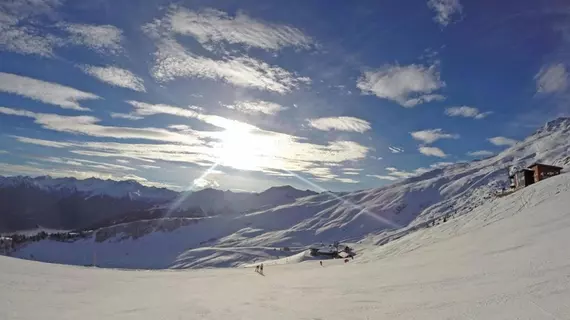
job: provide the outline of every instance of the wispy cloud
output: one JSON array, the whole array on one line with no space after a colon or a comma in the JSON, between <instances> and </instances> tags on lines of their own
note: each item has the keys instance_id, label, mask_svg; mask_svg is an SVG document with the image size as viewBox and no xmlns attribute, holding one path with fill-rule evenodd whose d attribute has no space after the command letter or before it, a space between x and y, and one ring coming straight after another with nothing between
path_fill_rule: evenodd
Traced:
<instances>
[{"instance_id":1,"label":"wispy cloud","mask_svg":"<svg viewBox=\"0 0 570 320\"><path fill-rule=\"evenodd\" d=\"M0 114L33 118L37 124L41 125L43 128L60 132L89 135L95 137L103 137L121 139L139 139L174 142L189 144L201 143L197 137L187 134L181 134L162 129L154 128L141 128L125 127L105 126L97 124L101 120L91 116L65 116L54 114L35 113L29 111L0 107Z\"/></svg>"},{"instance_id":2,"label":"wispy cloud","mask_svg":"<svg viewBox=\"0 0 570 320\"><path fill-rule=\"evenodd\" d=\"M345 178L339 177L337 178L335 178L335 180L343 183L348 183L355 184L360 182L360 181L353 179L349 178Z\"/></svg>"},{"instance_id":3,"label":"wispy cloud","mask_svg":"<svg viewBox=\"0 0 570 320\"><path fill-rule=\"evenodd\" d=\"M259 100L253 101L240 101L232 105L226 105L227 108L234 109L244 113L253 114L257 114L261 113L269 115L274 115L278 113L287 109L287 108L277 103Z\"/></svg>"},{"instance_id":4,"label":"wispy cloud","mask_svg":"<svg viewBox=\"0 0 570 320\"><path fill-rule=\"evenodd\" d=\"M570 75L567 70L566 66L562 63L558 63L547 66L542 67L535 77L537 93L544 93L542 94L550 93L563 92L570 88Z\"/></svg>"},{"instance_id":5,"label":"wispy cloud","mask_svg":"<svg viewBox=\"0 0 570 320\"><path fill-rule=\"evenodd\" d=\"M420 146L418 150L421 153L428 156L433 156L443 158L447 157L447 153L446 155L440 148L434 147Z\"/></svg>"},{"instance_id":6,"label":"wispy cloud","mask_svg":"<svg viewBox=\"0 0 570 320\"><path fill-rule=\"evenodd\" d=\"M126 164L130 163L130 162L129 160L121 159L120 159L115 160L119 163Z\"/></svg>"},{"instance_id":7,"label":"wispy cloud","mask_svg":"<svg viewBox=\"0 0 570 320\"><path fill-rule=\"evenodd\" d=\"M461 16L462 10L463 10L462 6L458 0L429 0L428 5L431 9L435 11L436 15L433 20L443 26L446 26L452 22L455 16Z\"/></svg>"},{"instance_id":8,"label":"wispy cloud","mask_svg":"<svg viewBox=\"0 0 570 320\"><path fill-rule=\"evenodd\" d=\"M73 143L62 142L60 141L55 141L39 139L32 138L20 136L9 136L20 142L30 144L38 145L47 147L60 148L67 148L73 146Z\"/></svg>"},{"instance_id":9,"label":"wispy cloud","mask_svg":"<svg viewBox=\"0 0 570 320\"><path fill-rule=\"evenodd\" d=\"M39 101L49 104L56 105L62 108L86 111L90 109L80 106L79 102L82 100L99 99L97 95L62 85L13 74L0 72L0 91L15 94Z\"/></svg>"},{"instance_id":10,"label":"wispy cloud","mask_svg":"<svg viewBox=\"0 0 570 320\"><path fill-rule=\"evenodd\" d=\"M479 150L477 151L473 151L466 154L473 157L486 157L494 155L494 152L486 150Z\"/></svg>"},{"instance_id":11,"label":"wispy cloud","mask_svg":"<svg viewBox=\"0 0 570 320\"><path fill-rule=\"evenodd\" d=\"M138 116L133 114L117 113L113 112L109 114L113 118L123 119L134 120L140 120L144 118L143 116Z\"/></svg>"},{"instance_id":12,"label":"wispy cloud","mask_svg":"<svg viewBox=\"0 0 570 320\"><path fill-rule=\"evenodd\" d=\"M74 166L91 168L95 169L108 170L131 171L136 171L136 169L127 166L108 163L100 162L84 159L77 158L55 157L34 157L35 161L47 162L59 164L69 166Z\"/></svg>"},{"instance_id":13,"label":"wispy cloud","mask_svg":"<svg viewBox=\"0 0 570 320\"><path fill-rule=\"evenodd\" d=\"M517 143L518 141L513 139L500 136L496 136L498 137L493 137L488 139L489 142L497 146L511 146Z\"/></svg>"},{"instance_id":14,"label":"wispy cloud","mask_svg":"<svg viewBox=\"0 0 570 320\"><path fill-rule=\"evenodd\" d=\"M150 165L140 165L141 168L148 169L158 169L162 168L160 166Z\"/></svg>"},{"instance_id":15,"label":"wispy cloud","mask_svg":"<svg viewBox=\"0 0 570 320\"><path fill-rule=\"evenodd\" d=\"M237 44L269 50L278 50L284 47L293 47L307 49L312 45L313 40L298 29L293 27L266 22L252 18L240 11L233 17L224 12L212 9L208 9L200 11L191 11L181 7L174 7L163 21L162 26L170 28L173 33L192 36L206 48L210 48L221 43Z\"/></svg>"},{"instance_id":16,"label":"wispy cloud","mask_svg":"<svg viewBox=\"0 0 570 320\"><path fill-rule=\"evenodd\" d=\"M310 126L319 130L325 131L329 131L334 130L340 131L357 132L362 133L371 129L370 123L368 121L353 117L325 117L327 118L309 119L307 120Z\"/></svg>"},{"instance_id":17,"label":"wispy cloud","mask_svg":"<svg viewBox=\"0 0 570 320\"><path fill-rule=\"evenodd\" d=\"M451 117L462 117L469 118L482 119L493 113L493 112L490 111L486 112L480 112L478 108L466 106L459 106L455 107L451 107L447 108L446 107L445 114Z\"/></svg>"},{"instance_id":18,"label":"wispy cloud","mask_svg":"<svg viewBox=\"0 0 570 320\"><path fill-rule=\"evenodd\" d=\"M306 139L282 133L263 130L251 125L217 116L199 115L197 119L205 121L225 130L219 131L200 132L186 130L175 132L153 128L137 128L106 126L98 125L99 119L92 117L69 117L31 112L0 107L0 113L32 118L44 128L61 132L77 133L97 137L155 140L160 144L141 144L106 142L68 142L64 145L45 140L18 138L21 142L58 147L66 147L73 153L87 156L135 159L142 161L160 161L181 162L208 166L214 163L243 170L255 170L263 172L272 172L293 171L323 179L337 178L337 175L329 176L331 167L339 166L348 161L355 161L366 158L369 148L352 141L334 141L321 144L310 143ZM248 161L235 161L235 151L247 155ZM143 113L152 113L165 111L146 106ZM243 141L250 141L246 146ZM314 169L321 166L321 171Z\"/></svg>"},{"instance_id":19,"label":"wispy cloud","mask_svg":"<svg viewBox=\"0 0 570 320\"><path fill-rule=\"evenodd\" d=\"M152 68L152 75L157 81L166 82L182 77L190 77L220 80L239 87L245 87L275 92L282 94L289 92L302 85L310 83L310 79L298 76L278 66L272 66L262 61L249 57L228 57L217 60L189 53L179 43L172 39L160 39L157 44L158 50L155 55L155 64Z\"/></svg>"},{"instance_id":20,"label":"wispy cloud","mask_svg":"<svg viewBox=\"0 0 570 320\"><path fill-rule=\"evenodd\" d=\"M386 180L393 181L401 179L395 176L383 175L366 175L369 177L373 177L382 180Z\"/></svg>"},{"instance_id":21,"label":"wispy cloud","mask_svg":"<svg viewBox=\"0 0 570 320\"><path fill-rule=\"evenodd\" d=\"M62 40L52 35L43 34L35 25L28 23L37 16L42 15L54 15L55 9L63 3L58 0L45 0L41 1L0 1L0 50L10 51L22 54L33 54L46 57L50 57L54 55L53 51L54 47L62 44Z\"/></svg>"},{"instance_id":22,"label":"wispy cloud","mask_svg":"<svg viewBox=\"0 0 570 320\"><path fill-rule=\"evenodd\" d=\"M81 66L81 70L90 75L98 79L103 82L107 83L113 86L121 87L130 89L141 92L145 92L144 81L139 77L134 74L128 70L123 69L113 66L105 66L105 67L85 65L86 66Z\"/></svg>"},{"instance_id":23,"label":"wispy cloud","mask_svg":"<svg viewBox=\"0 0 570 320\"><path fill-rule=\"evenodd\" d=\"M413 64L407 66L391 65L387 65L375 71L365 71L357 82L357 87L361 90L363 94L373 94L380 98L389 99L397 102L404 107L412 107L426 102L444 100L443 96L434 92L445 86L444 82L440 80L440 75L436 64L428 67L420 65Z\"/></svg>"},{"instance_id":24,"label":"wispy cloud","mask_svg":"<svg viewBox=\"0 0 570 320\"><path fill-rule=\"evenodd\" d=\"M70 34L68 41L76 45L85 46L100 53L117 54L122 52L121 42L123 37L121 30L114 26L108 25L91 25L83 24L61 23L57 26Z\"/></svg>"},{"instance_id":25,"label":"wispy cloud","mask_svg":"<svg viewBox=\"0 0 570 320\"><path fill-rule=\"evenodd\" d=\"M443 139L458 139L460 136L457 134L452 134L443 132L443 129L439 128L438 129L434 129L411 132L411 136L415 139L423 142L427 144L430 144L438 140Z\"/></svg>"},{"instance_id":26,"label":"wispy cloud","mask_svg":"<svg viewBox=\"0 0 570 320\"><path fill-rule=\"evenodd\" d=\"M389 146L388 149L389 149L391 153L400 153L404 152L404 149L399 147L393 146ZM379 160L381 159L380 157Z\"/></svg>"}]
</instances>

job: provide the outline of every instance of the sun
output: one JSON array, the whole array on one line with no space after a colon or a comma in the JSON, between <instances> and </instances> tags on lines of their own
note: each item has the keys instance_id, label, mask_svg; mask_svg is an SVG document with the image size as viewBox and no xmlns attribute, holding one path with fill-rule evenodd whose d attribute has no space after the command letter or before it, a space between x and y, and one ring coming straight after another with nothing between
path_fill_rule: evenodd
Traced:
<instances>
[{"instance_id":1,"label":"sun","mask_svg":"<svg viewBox=\"0 0 570 320\"><path fill-rule=\"evenodd\" d=\"M247 126L237 123L234 125L226 126L226 129L220 133L219 138L220 142L216 144L215 153L220 165L231 167L241 170L256 171L261 169L267 166L269 161L274 157L276 151L275 142L273 138Z\"/></svg>"}]
</instances>

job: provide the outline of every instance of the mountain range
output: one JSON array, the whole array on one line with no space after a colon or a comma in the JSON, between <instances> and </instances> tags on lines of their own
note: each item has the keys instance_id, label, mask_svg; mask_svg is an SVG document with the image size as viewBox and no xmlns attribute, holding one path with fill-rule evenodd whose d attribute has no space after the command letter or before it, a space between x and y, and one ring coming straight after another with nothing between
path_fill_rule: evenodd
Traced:
<instances>
[{"instance_id":1,"label":"mountain range","mask_svg":"<svg viewBox=\"0 0 570 320\"><path fill-rule=\"evenodd\" d=\"M300 197L317 194L311 190L302 191L289 186L273 187L261 193L233 192L210 189L181 193L167 189L145 186L133 180L119 181L91 178L83 180L72 178L53 178L46 176L32 178L26 176L4 177L0 176L0 232L12 232L40 228L67 230L96 228L121 223L147 219L161 218L167 215L175 217L200 217L240 212L275 205L289 203Z\"/></svg>"},{"instance_id":2,"label":"mountain range","mask_svg":"<svg viewBox=\"0 0 570 320\"><path fill-rule=\"evenodd\" d=\"M273 188L259 195L251 194L244 201L243 195L208 189L203 191L203 197L198 193L189 194L178 208L168 208L168 201L154 207L172 214L159 219L124 221L120 223L111 223L96 230L89 237L69 242L46 240L30 244L15 253L25 258L31 255L42 261L75 264L90 264L92 257L85 252L97 252L97 262L99 266L126 268L189 268L234 266L274 256L279 248L302 249L317 243L372 241L379 244L410 233L438 218L462 216L495 201L497 192L509 187L509 170L512 166L523 167L538 162L566 167L570 166L570 118L560 118L547 123L532 135L494 156L470 162L450 164L380 188L338 194L327 192L317 194L295 190L289 187ZM212 205L193 217L178 214L195 207L200 207L198 199L206 199L204 203ZM207 214L212 210L222 210L234 208L223 214Z\"/></svg>"}]
</instances>

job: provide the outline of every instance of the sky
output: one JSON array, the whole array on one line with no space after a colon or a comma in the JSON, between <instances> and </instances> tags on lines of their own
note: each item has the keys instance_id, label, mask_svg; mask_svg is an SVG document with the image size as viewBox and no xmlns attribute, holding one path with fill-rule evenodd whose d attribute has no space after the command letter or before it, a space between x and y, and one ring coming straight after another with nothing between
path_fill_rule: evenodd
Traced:
<instances>
[{"instance_id":1,"label":"sky","mask_svg":"<svg viewBox=\"0 0 570 320\"><path fill-rule=\"evenodd\" d=\"M281 1L256 1L15 0L0 2L0 175L18 175L135 180L142 184L179 190L213 188L258 192L276 185L289 185L304 189L345 191L378 187L449 164L489 157L525 138L546 121L570 114L570 3L566 1L495 0Z\"/></svg>"}]
</instances>

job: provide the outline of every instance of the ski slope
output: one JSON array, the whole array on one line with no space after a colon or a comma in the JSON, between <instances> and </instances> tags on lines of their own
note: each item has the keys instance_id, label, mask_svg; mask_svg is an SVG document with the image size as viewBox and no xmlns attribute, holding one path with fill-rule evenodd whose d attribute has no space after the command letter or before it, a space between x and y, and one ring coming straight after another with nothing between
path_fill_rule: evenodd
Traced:
<instances>
[{"instance_id":1,"label":"ski slope","mask_svg":"<svg viewBox=\"0 0 570 320\"><path fill-rule=\"evenodd\" d=\"M143 271L127 271L48 264L0 256L0 315L1 319L164 319L473 319L570 319L570 255L567 247L570 242L570 175L564 174L544 181L505 197L492 200L466 215L458 216L445 223L410 233L383 246L372 245L378 239L372 236L361 242L358 256L350 262L325 260L323 268L314 260L292 264L268 265L262 277L251 268Z\"/></svg>"},{"instance_id":2,"label":"ski slope","mask_svg":"<svg viewBox=\"0 0 570 320\"><path fill-rule=\"evenodd\" d=\"M143 269L229 267L283 257L278 250L285 247L295 247L301 250L316 243L351 242L364 241L377 244L400 238L437 217L469 215L473 212L488 207L488 203L498 201L493 194L508 184L508 168L513 165L524 167L537 161L566 167L570 164L570 118L561 118L548 123L527 138L493 157L468 163L458 163L444 166L384 187L341 194L325 193L293 199L288 203L272 205L256 211L219 215L201 219L140 221L103 228L96 231L93 237L72 242L60 242L45 240L28 244L14 252L14 256L48 262L82 265L89 265L95 262L99 267ZM283 199L283 191L288 189L276 188L277 199Z\"/></svg>"}]
</instances>

